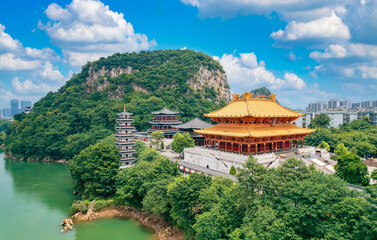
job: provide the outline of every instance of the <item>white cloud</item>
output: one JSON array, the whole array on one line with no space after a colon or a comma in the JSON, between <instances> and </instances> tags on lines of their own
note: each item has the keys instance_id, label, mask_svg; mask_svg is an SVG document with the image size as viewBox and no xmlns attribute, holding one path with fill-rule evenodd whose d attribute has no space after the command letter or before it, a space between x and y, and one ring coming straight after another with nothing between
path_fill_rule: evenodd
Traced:
<instances>
[{"instance_id":1,"label":"white cloud","mask_svg":"<svg viewBox=\"0 0 377 240\"><path fill-rule=\"evenodd\" d=\"M246 88L250 90L257 87L265 86L274 89L302 89L306 86L305 82L294 73L284 73L284 79L276 78L274 74L270 71L266 70L264 61L261 61L258 63L256 55L252 52L250 53L241 53L239 58L231 54L225 54L220 58L215 56L214 59L220 62L223 67L225 71L230 84L234 88L238 90L244 89Z\"/></svg>"},{"instance_id":2,"label":"white cloud","mask_svg":"<svg viewBox=\"0 0 377 240\"><path fill-rule=\"evenodd\" d=\"M361 72L362 78L370 78L377 79L377 67L373 66L360 66L359 69Z\"/></svg>"},{"instance_id":3,"label":"white cloud","mask_svg":"<svg viewBox=\"0 0 377 240\"><path fill-rule=\"evenodd\" d=\"M317 1L309 0L259 0L181 0L182 3L196 7L199 9L199 15L203 17L221 17L226 18L233 17L239 14L243 15L254 14L262 14L269 15L273 12L276 12L286 19L289 19L292 14L296 13L296 18L301 17L307 19L310 15L317 17L322 17L329 12L329 9L337 9L337 13L342 11L342 7L348 3L355 1L353 0L334 0L330 1L326 0L315 0Z\"/></svg>"},{"instance_id":4,"label":"white cloud","mask_svg":"<svg viewBox=\"0 0 377 240\"><path fill-rule=\"evenodd\" d=\"M59 70L53 68L53 66L50 62L46 62L43 66L44 67L37 72L39 76L45 79L59 82L64 80L64 76L61 74Z\"/></svg>"},{"instance_id":5,"label":"white cloud","mask_svg":"<svg viewBox=\"0 0 377 240\"><path fill-rule=\"evenodd\" d=\"M292 61L296 61L298 59L295 54L291 51L288 55L288 57L287 55L288 59L290 59Z\"/></svg>"},{"instance_id":6,"label":"white cloud","mask_svg":"<svg viewBox=\"0 0 377 240\"><path fill-rule=\"evenodd\" d=\"M315 51L310 53L309 56L309 57L317 60L321 59L332 58L342 58L346 57L347 53L347 51L342 45L338 45L336 44L334 45L330 45L326 51L325 52Z\"/></svg>"},{"instance_id":7,"label":"white cloud","mask_svg":"<svg viewBox=\"0 0 377 240\"><path fill-rule=\"evenodd\" d=\"M18 57L11 53L7 53L7 54L0 55L0 70L14 71L23 70L32 70L38 68L41 64L39 60L25 60Z\"/></svg>"},{"instance_id":8,"label":"white cloud","mask_svg":"<svg viewBox=\"0 0 377 240\"><path fill-rule=\"evenodd\" d=\"M351 38L350 32L347 26L343 23L341 18L336 15L334 11L330 16L321 18L307 22L299 22L293 21L289 22L285 29L286 30L279 30L271 34L271 37L277 41L281 41L285 42L289 41L310 40L319 40L323 41L324 39L335 40L339 39L342 40L347 40Z\"/></svg>"},{"instance_id":9,"label":"white cloud","mask_svg":"<svg viewBox=\"0 0 377 240\"><path fill-rule=\"evenodd\" d=\"M0 24L0 53L4 52L17 51L21 48L21 45L19 41L14 39L8 34L4 32L6 27Z\"/></svg>"},{"instance_id":10,"label":"white cloud","mask_svg":"<svg viewBox=\"0 0 377 240\"><path fill-rule=\"evenodd\" d=\"M57 87L51 86L44 83L39 84L35 84L32 80L26 80L22 82L21 81L20 82L18 77L14 77L12 81L12 85L16 92L22 93L25 94L42 93L46 93L50 91L54 91L58 88Z\"/></svg>"},{"instance_id":11,"label":"white cloud","mask_svg":"<svg viewBox=\"0 0 377 240\"><path fill-rule=\"evenodd\" d=\"M54 3L49 6L46 11L46 15L52 22L45 24L40 23L39 27L45 31L56 45L61 48L65 57L72 66L79 66L84 64L88 61L96 60L100 57L105 57L117 52L130 52L149 49L157 45L153 39L151 42L145 34L135 33L133 25L125 20L123 13L119 13L111 11L108 6L99 1L91 0L73 0L71 4L67 5L65 9Z\"/></svg>"}]
</instances>

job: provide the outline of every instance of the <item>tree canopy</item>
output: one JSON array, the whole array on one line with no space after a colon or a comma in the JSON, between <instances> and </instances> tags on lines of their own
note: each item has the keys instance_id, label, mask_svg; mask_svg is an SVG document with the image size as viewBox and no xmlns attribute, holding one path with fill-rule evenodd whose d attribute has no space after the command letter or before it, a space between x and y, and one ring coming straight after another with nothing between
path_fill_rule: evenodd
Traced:
<instances>
[{"instance_id":1,"label":"tree canopy","mask_svg":"<svg viewBox=\"0 0 377 240\"><path fill-rule=\"evenodd\" d=\"M181 155L182 151L183 153L184 148L191 147L195 147L195 140L191 138L189 133L185 132L186 133L176 133L173 137L174 140L173 141L171 145L172 150Z\"/></svg>"},{"instance_id":2,"label":"tree canopy","mask_svg":"<svg viewBox=\"0 0 377 240\"><path fill-rule=\"evenodd\" d=\"M113 144L103 143L97 143L99 144L89 146L82 151L69 162L68 166L75 184L74 189L81 195L86 198L93 197L106 197L111 196L115 193L116 187L116 177L119 171L120 163L120 157L118 149Z\"/></svg>"}]
</instances>

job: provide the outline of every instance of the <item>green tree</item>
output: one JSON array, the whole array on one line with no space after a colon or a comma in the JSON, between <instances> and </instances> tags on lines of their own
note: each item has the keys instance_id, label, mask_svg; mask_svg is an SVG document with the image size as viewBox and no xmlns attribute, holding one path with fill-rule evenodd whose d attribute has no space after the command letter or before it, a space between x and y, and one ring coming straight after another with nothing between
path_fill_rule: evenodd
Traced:
<instances>
[{"instance_id":1,"label":"green tree","mask_svg":"<svg viewBox=\"0 0 377 240\"><path fill-rule=\"evenodd\" d=\"M90 197L107 197L114 194L116 186L116 176L119 172L120 162L119 151L113 144L99 143L95 145L91 145L82 151L70 161L68 165L72 178L75 182L75 190L79 192L83 196L87 198Z\"/></svg>"},{"instance_id":2,"label":"green tree","mask_svg":"<svg viewBox=\"0 0 377 240\"><path fill-rule=\"evenodd\" d=\"M167 178L153 183L153 187L148 191L146 195L142 201L143 209L147 210L157 215L160 215L167 219L169 218L169 214L171 207L167 193L168 187L168 185L175 179L171 178Z\"/></svg>"},{"instance_id":3,"label":"green tree","mask_svg":"<svg viewBox=\"0 0 377 240\"><path fill-rule=\"evenodd\" d=\"M358 155L363 156L366 160L368 157L376 152L376 147L370 143L366 142L360 142L358 143L357 143L356 147Z\"/></svg>"},{"instance_id":4,"label":"green tree","mask_svg":"<svg viewBox=\"0 0 377 240\"><path fill-rule=\"evenodd\" d=\"M234 175L238 174L237 173L235 166L232 165L230 169L230 170L229 174Z\"/></svg>"},{"instance_id":5,"label":"green tree","mask_svg":"<svg viewBox=\"0 0 377 240\"><path fill-rule=\"evenodd\" d=\"M168 195L170 203L172 207L170 213L170 215L177 226L185 231L188 236L192 235L193 233L192 227L195 222L195 216L200 213L200 204L199 197L202 190L210 186L211 182L211 178L207 176L200 174L194 173L184 177L176 178L168 187Z\"/></svg>"},{"instance_id":6,"label":"green tree","mask_svg":"<svg viewBox=\"0 0 377 240\"><path fill-rule=\"evenodd\" d=\"M160 149L163 150L165 149L164 142L161 142Z\"/></svg>"},{"instance_id":7,"label":"green tree","mask_svg":"<svg viewBox=\"0 0 377 240\"><path fill-rule=\"evenodd\" d=\"M377 181L377 169L374 169L372 173L371 174L371 178L375 181Z\"/></svg>"},{"instance_id":8,"label":"green tree","mask_svg":"<svg viewBox=\"0 0 377 240\"><path fill-rule=\"evenodd\" d=\"M164 157L160 156L157 158L150 162L139 160L139 163L130 168L124 169L118 176L116 197L119 202L139 208L141 208L145 197L148 191L154 187L156 182L173 177L175 177L179 175L177 163L171 161Z\"/></svg>"},{"instance_id":9,"label":"green tree","mask_svg":"<svg viewBox=\"0 0 377 240\"><path fill-rule=\"evenodd\" d=\"M329 153L330 149L330 146L327 142L323 141L317 146L319 148L323 148L327 150Z\"/></svg>"},{"instance_id":10,"label":"green tree","mask_svg":"<svg viewBox=\"0 0 377 240\"><path fill-rule=\"evenodd\" d=\"M151 142L155 147L157 150L160 146L160 143L164 137L164 133L160 131L153 131L151 134L152 139Z\"/></svg>"},{"instance_id":11,"label":"green tree","mask_svg":"<svg viewBox=\"0 0 377 240\"><path fill-rule=\"evenodd\" d=\"M360 161L360 157L353 153L349 151L343 144L339 144L335 150L337 163L335 166L336 174L341 178L352 184L364 185L365 186L369 184L368 170L366 165Z\"/></svg>"},{"instance_id":12,"label":"green tree","mask_svg":"<svg viewBox=\"0 0 377 240\"><path fill-rule=\"evenodd\" d=\"M321 113L317 115L309 125L309 128L327 128L331 125L330 124L331 119L330 118L327 114Z\"/></svg>"},{"instance_id":13,"label":"green tree","mask_svg":"<svg viewBox=\"0 0 377 240\"><path fill-rule=\"evenodd\" d=\"M173 141L171 145L172 150L175 152L180 154L180 158L184 148L191 147L195 147L195 140L190 137L189 133L185 132L186 133L176 133L173 137L174 140Z\"/></svg>"}]
</instances>

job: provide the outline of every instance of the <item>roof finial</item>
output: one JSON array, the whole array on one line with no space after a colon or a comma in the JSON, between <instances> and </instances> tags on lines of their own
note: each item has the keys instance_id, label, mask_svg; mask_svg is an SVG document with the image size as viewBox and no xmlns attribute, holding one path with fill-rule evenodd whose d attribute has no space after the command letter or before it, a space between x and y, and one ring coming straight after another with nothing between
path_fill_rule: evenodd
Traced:
<instances>
[{"instance_id":1,"label":"roof finial","mask_svg":"<svg viewBox=\"0 0 377 240\"><path fill-rule=\"evenodd\" d=\"M269 100L270 99L275 102L276 102L276 95L274 94L270 94L269 96Z\"/></svg>"},{"instance_id":2,"label":"roof finial","mask_svg":"<svg viewBox=\"0 0 377 240\"><path fill-rule=\"evenodd\" d=\"M126 104L124 104L124 112L126 112Z\"/></svg>"},{"instance_id":3,"label":"roof finial","mask_svg":"<svg viewBox=\"0 0 377 240\"><path fill-rule=\"evenodd\" d=\"M231 95L233 96L232 102L238 99L239 99L239 94L235 93Z\"/></svg>"},{"instance_id":4,"label":"roof finial","mask_svg":"<svg viewBox=\"0 0 377 240\"><path fill-rule=\"evenodd\" d=\"M250 100L252 98L253 94L254 93L246 92L242 94L242 97L246 100Z\"/></svg>"}]
</instances>

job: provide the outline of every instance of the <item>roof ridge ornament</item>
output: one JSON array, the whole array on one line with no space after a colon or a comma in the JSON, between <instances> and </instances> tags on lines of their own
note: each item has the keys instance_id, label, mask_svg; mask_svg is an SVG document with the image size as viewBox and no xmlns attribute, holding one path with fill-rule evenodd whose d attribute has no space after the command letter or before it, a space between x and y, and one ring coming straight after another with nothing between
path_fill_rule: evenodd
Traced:
<instances>
[{"instance_id":1,"label":"roof ridge ornament","mask_svg":"<svg viewBox=\"0 0 377 240\"><path fill-rule=\"evenodd\" d=\"M267 98L266 97L266 96L262 94L263 95L257 95L256 98L261 99Z\"/></svg>"},{"instance_id":2,"label":"roof ridge ornament","mask_svg":"<svg viewBox=\"0 0 377 240\"><path fill-rule=\"evenodd\" d=\"M243 99L248 100L249 100L253 97L253 93L247 92L246 92L242 94Z\"/></svg>"},{"instance_id":3,"label":"roof ridge ornament","mask_svg":"<svg viewBox=\"0 0 377 240\"><path fill-rule=\"evenodd\" d=\"M269 100L270 99L275 102L276 102L276 94L272 94L272 92L269 96Z\"/></svg>"},{"instance_id":4,"label":"roof ridge ornament","mask_svg":"<svg viewBox=\"0 0 377 240\"><path fill-rule=\"evenodd\" d=\"M232 101L232 102L237 100L238 98L239 100L239 94L235 93L231 95L233 96Z\"/></svg>"}]
</instances>

